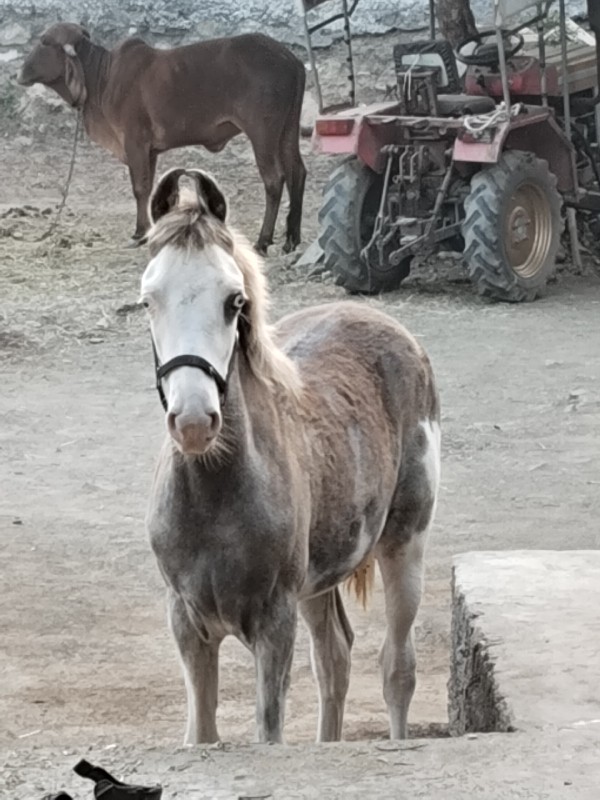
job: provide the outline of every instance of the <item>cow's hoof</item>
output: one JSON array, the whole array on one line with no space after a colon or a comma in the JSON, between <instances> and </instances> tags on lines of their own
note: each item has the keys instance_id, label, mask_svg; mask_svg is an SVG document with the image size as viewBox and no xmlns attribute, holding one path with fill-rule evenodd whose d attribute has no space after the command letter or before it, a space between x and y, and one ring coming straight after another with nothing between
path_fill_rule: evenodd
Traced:
<instances>
[{"instance_id":1,"label":"cow's hoof","mask_svg":"<svg viewBox=\"0 0 600 800\"><path fill-rule=\"evenodd\" d=\"M285 242L282 249L283 253L286 254L292 253L297 247L300 242L295 239L291 239L287 238Z\"/></svg>"},{"instance_id":2,"label":"cow's hoof","mask_svg":"<svg viewBox=\"0 0 600 800\"><path fill-rule=\"evenodd\" d=\"M268 245L260 242L259 240L254 246L254 251L261 256L266 257L267 255L268 249Z\"/></svg>"},{"instance_id":3,"label":"cow's hoof","mask_svg":"<svg viewBox=\"0 0 600 800\"><path fill-rule=\"evenodd\" d=\"M132 237L128 242L126 246L127 249L133 249L141 247L146 241L146 236L140 237Z\"/></svg>"}]
</instances>

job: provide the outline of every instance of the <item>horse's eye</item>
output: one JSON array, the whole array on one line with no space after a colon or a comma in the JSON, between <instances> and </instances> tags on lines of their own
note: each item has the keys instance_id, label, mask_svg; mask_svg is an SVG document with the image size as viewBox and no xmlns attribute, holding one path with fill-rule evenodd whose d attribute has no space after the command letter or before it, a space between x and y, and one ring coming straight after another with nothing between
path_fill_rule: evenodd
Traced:
<instances>
[{"instance_id":1,"label":"horse's eye","mask_svg":"<svg viewBox=\"0 0 600 800\"><path fill-rule=\"evenodd\" d=\"M241 293L235 293L229 296L225 304L225 316L228 321L232 321L235 317L243 308L246 302L245 296Z\"/></svg>"},{"instance_id":2,"label":"horse's eye","mask_svg":"<svg viewBox=\"0 0 600 800\"><path fill-rule=\"evenodd\" d=\"M241 310L245 303L245 298L242 293L238 293L232 296L232 306L237 310Z\"/></svg>"}]
</instances>

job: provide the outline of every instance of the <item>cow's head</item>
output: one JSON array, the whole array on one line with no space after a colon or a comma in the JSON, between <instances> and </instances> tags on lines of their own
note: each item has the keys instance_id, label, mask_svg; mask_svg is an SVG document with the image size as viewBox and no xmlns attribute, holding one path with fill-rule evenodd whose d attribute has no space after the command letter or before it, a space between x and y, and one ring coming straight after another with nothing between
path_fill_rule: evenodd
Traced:
<instances>
[{"instance_id":1,"label":"cow's head","mask_svg":"<svg viewBox=\"0 0 600 800\"><path fill-rule=\"evenodd\" d=\"M77 52L82 42L89 40L89 33L81 26L70 23L58 23L47 29L40 37L40 41L26 59L18 80L21 85L30 86L36 83L41 83L53 89L67 102L74 107L81 107L85 102L87 95L83 68Z\"/></svg>"}]
</instances>

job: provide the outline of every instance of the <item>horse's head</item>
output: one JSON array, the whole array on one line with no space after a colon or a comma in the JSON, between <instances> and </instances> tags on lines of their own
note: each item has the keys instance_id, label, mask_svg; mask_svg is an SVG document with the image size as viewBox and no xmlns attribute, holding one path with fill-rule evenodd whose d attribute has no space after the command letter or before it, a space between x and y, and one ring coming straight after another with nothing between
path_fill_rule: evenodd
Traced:
<instances>
[{"instance_id":1,"label":"horse's head","mask_svg":"<svg viewBox=\"0 0 600 800\"><path fill-rule=\"evenodd\" d=\"M214 445L222 426L222 406L225 400L226 386L238 337L238 324L247 302L244 275L234 257L233 240L225 225L227 209L224 197L214 180L200 171L175 169L163 176L151 198L151 215L154 226L149 235L151 258L142 278L141 301L148 312L157 361L159 389L165 407L168 431L181 453L193 455L204 454ZM189 196L181 196L179 182L184 175L194 183L194 192Z\"/></svg>"}]
</instances>

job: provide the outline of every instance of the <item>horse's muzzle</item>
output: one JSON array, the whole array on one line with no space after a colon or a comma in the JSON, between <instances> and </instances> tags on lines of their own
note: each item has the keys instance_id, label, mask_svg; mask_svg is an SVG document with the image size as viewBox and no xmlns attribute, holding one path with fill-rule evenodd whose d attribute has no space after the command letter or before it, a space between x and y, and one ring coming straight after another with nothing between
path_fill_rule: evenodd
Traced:
<instances>
[{"instance_id":1,"label":"horse's muzzle","mask_svg":"<svg viewBox=\"0 0 600 800\"><path fill-rule=\"evenodd\" d=\"M219 412L212 412L201 415L190 415L182 414L178 415L171 412L167 416L167 425L169 433L180 451L185 455L202 455L212 446L220 430L221 424L221 418Z\"/></svg>"}]
</instances>

